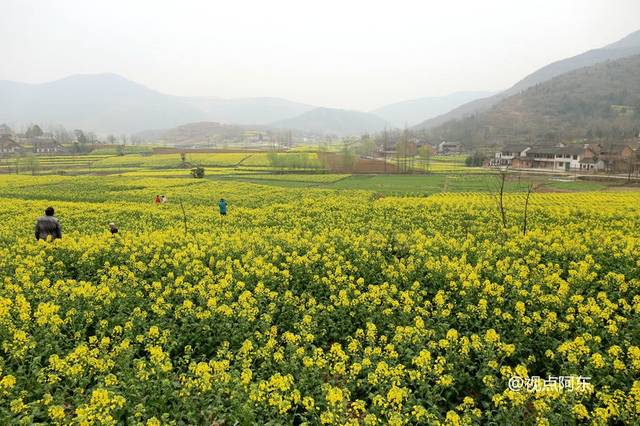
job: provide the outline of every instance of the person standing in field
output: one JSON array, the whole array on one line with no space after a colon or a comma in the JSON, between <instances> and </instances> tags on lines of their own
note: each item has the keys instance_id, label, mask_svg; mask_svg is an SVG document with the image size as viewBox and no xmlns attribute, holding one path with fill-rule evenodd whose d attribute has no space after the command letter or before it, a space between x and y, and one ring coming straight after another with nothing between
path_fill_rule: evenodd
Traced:
<instances>
[{"instance_id":1,"label":"person standing in field","mask_svg":"<svg viewBox=\"0 0 640 426\"><path fill-rule=\"evenodd\" d=\"M36 240L45 240L49 239L54 240L62 237L61 226L58 220L54 215L55 212L53 207L48 207L45 211L45 215L40 217L36 220L35 227L35 236Z\"/></svg>"},{"instance_id":2,"label":"person standing in field","mask_svg":"<svg viewBox=\"0 0 640 426\"><path fill-rule=\"evenodd\" d=\"M222 197L218 203L219 209L219 211L221 216L225 216L227 213L227 202Z\"/></svg>"},{"instance_id":3,"label":"person standing in field","mask_svg":"<svg viewBox=\"0 0 640 426\"><path fill-rule=\"evenodd\" d=\"M109 224L109 229L112 235L116 235L114 234L118 233L118 229L114 223L112 222L110 223Z\"/></svg>"},{"instance_id":4,"label":"person standing in field","mask_svg":"<svg viewBox=\"0 0 640 426\"><path fill-rule=\"evenodd\" d=\"M157 205L161 204L162 200L161 201L160 195L157 195L155 199L155 204L157 204Z\"/></svg>"},{"instance_id":5,"label":"person standing in field","mask_svg":"<svg viewBox=\"0 0 640 426\"><path fill-rule=\"evenodd\" d=\"M163 196L162 194L161 199L162 204L166 204L168 201L167 197L164 194Z\"/></svg>"}]
</instances>

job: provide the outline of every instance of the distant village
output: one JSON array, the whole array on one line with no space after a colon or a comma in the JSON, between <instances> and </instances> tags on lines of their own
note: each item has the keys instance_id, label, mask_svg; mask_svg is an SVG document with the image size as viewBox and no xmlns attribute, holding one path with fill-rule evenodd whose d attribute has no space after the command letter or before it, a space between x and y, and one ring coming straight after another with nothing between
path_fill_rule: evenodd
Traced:
<instances>
[{"instance_id":1,"label":"distant village","mask_svg":"<svg viewBox=\"0 0 640 426\"><path fill-rule=\"evenodd\" d=\"M123 135L118 138L112 135L107 136L103 141L99 140L94 132L85 132L79 129L68 131L61 126L54 127L54 131L43 131L39 125L35 124L29 126L25 131L19 132L12 130L7 124L0 124L0 157L36 155L82 154L91 152L94 148L109 148L121 146L125 141L131 144L135 144L133 138Z\"/></svg>"},{"instance_id":2,"label":"distant village","mask_svg":"<svg viewBox=\"0 0 640 426\"><path fill-rule=\"evenodd\" d=\"M389 147L379 141L375 143L376 148L367 154L361 152L363 159L378 159L399 156L410 157L428 152L432 155L445 156L478 156L479 160L477 166L537 171L623 174L636 175L640 174L640 138L616 142L565 143L527 143L507 144L500 148L486 147L478 151L471 152L460 142L443 141L435 143L411 137L403 142L393 141ZM96 146L114 146L108 142L98 142L96 137L87 138L82 131L77 130L70 134L65 144L58 142L52 133L42 131L36 124L23 133L17 133L5 124L0 124L0 156L5 156L32 154L39 155L52 155L81 153L79 145L89 150ZM245 131L242 135L245 146L276 146L280 148L293 147L290 131L287 138L280 140L265 132L257 131ZM182 149L190 149L203 148L198 146L182 146ZM207 144L216 148L219 144ZM302 142L316 142L306 139Z\"/></svg>"},{"instance_id":3,"label":"distant village","mask_svg":"<svg viewBox=\"0 0 640 426\"><path fill-rule=\"evenodd\" d=\"M52 134L48 133L42 132L39 127L35 127L35 133L30 132L24 133L14 133L5 123L0 126L0 154L4 155L11 154L22 154L28 152L35 154L58 154L63 153L67 150L63 145L55 140Z\"/></svg>"},{"instance_id":4,"label":"distant village","mask_svg":"<svg viewBox=\"0 0 640 426\"><path fill-rule=\"evenodd\" d=\"M580 172L600 172L637 174L640 170L640 140L632 140L624 142L602 142L579 144L566 144L562 143L548 144L507 144L488 161L488 165L508 167L516 169L529 169L553 171Z\"/></svg>"}]
</instances>

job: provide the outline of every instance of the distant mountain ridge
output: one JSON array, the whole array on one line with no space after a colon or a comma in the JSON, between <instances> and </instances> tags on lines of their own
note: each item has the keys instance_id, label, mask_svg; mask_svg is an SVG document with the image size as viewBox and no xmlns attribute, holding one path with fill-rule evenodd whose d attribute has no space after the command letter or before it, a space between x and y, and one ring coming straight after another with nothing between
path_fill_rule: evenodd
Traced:
<instances>
[{"instance_id":1,"label":"distant mountain ridge","mask_svg":"<svg viewBox=\"0 0 640 426\"><path fill-rule=\"evenodd\" d=\"M76 75L52 82L40 84L31 84L0 81L0 121L25 123L34 122L42 124L58 123L74 128L80 128L108 132L131 132L165 123L170 126L186 121L200 120L206 118L202 112L182 101L177 97L162 94L114 74L97 74L95 75Z\"/></svg>"},{"instance_id":2,"label":"distant mountain ridge","mask_svg":"<svg viewBox=\"0 0 640 426\"><path fill-rule=\"evenodd\" d=\"M295 117L271 123L272 127L294 129L310 133L341 136L356 135L378 132L389 126L386 121L374 114L364 112L331 108L325 108L322 107L313 109Z\"/></svg>"},{"instance_id":3,"label":"distant mountain ridge","mask_svg":"<svg viewBox=\"0 0 640 426\"><path fill-rule=\"evenodd\" d=\"M464 118L466 116L485 111L508 97L519 93L537 84L547 81L552 78L574 70L589 66L609 60L614 60L640 54L640 31L636 31L620 40L601 48L588 51L573 57L554 62L525 77L509 89L492 96L476 100L460 106L444 114L424 121L413 128L420 130L425 130L437 127L451 120Z\"/></svg>"},{"instance_id":4,"label":"distant mountain ridge","mask_svg":"<svg viewBox=\"0 0 640 426\"><path fill-rule=\"evenodd\" d=\"M296 116L315 108L314 106L291 101L281 98L267 97L245 98L225 99L209 97L183 97L182 100L188 104L196 107L205 113L209 120L232 124L245 125L262 125L287 118Z\"/></svg>"},{"instance_id":5,"label":"distant mountain ridge","mask_svg":"<svg viewBox=\"0 0 640 426\"><path fill-rule=\"evenodd\" d=\"M0 81L0 122L19 123L61 124L71 128L79 128L107 133L135 133L146 130L171 128L185 123L203 121L215 121L224 123L253 124L260 125L295 116L315 107L278 98L259 98L225 99L201 97L183 97L163 94L115 74L114 73L75 75L43 84L31 84L6 81Z\"/></svg>"},{"instance_id":6,"label":"distant mountain ridge","mask_svg":"<svg viewBox=\"0 0 640 426\"><path fill-rule=\"evenodd\" d=\"M403 127L405 123L414 124L425 117L433 115L488 92L459 92L448 96L415 99L384 106L371 113L330 108L322 108L281 98L267 97L225 99L213 97L183 96L166 95L113 73L73 75L56 81L38 84L30 84L0 80L0 122L25 124L36 123L46 126L50 124L61 124L69 128L78 128L104 133L137 133L152 130L170 129L187 123L202 122L215 122L224 124L262 126L273 125L279 128L290 128L308 132L343 136L378 131L386 127Z\"/></svg>"},{"instance_id":7,"label":"distant mountain ridge","mask_svg":"<svg viewBox=\"0 0 640 426\"><path fill-rule=\"evenodd\" d=\"M452 120L429 131L435 136L448 140L457 140L468 144L481 143L541 140L564 140L587 139L604 137L635 138L640 130L640 54L629 57L608 61L565 73L504 99L489 109L458 120Z\"/></svg>"},{"instance_id":8,"label":"distant mountain ridge","mask_svg":"<svg viewBox=\"0 0 640 426\"><path fill-rule=\"evenodd\" d=\"M417 124L425 120L447 112L461 105L477 99L487 97L497 93L488 91L468 91L464 92L456 92L445 96L435 97L425 97L398 102L386 105L370 111L397 127L412 126Z\"/></svg>"},{"instance_id":9,"label":"distant mountain ridge","mask_svg":"<svg viewBox=\"0 0 640 426\"><path fill-rule=\"evenodd\" d=\"M344 136L379 131L386 127L401 127L422 121L412 128L419 130L435 129L448 123L489 110L508 98L566 73L596 64L640 54L640 30L614 43L548 65L527 76L509 89L491 96L478 92L463 92L444 97L421 98L387 105L368 112L323 108L279 98L258 98L224 99L209 97L183 97L164 94L114 74L75 75L56 81L40 84L28 84L0 80L0 123L17 124L39 123L45 127L50 124L61 124L69 128L79 128L100 133L137 133L147 130L172 128L186 123L201 122L217 122L223 124L266 126L295 129L312 133ZM443 114L439 113L449 108L454 108Z\"/></svg>"}]
</instances>

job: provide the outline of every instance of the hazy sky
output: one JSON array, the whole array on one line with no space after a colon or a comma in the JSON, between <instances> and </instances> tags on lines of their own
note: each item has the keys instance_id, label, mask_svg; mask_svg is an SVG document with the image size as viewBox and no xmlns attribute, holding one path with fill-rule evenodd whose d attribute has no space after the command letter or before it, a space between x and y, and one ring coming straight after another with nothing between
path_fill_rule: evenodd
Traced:
<instances>
[{"instance_id":1,"label":"hazy sky","mask_svg":"<svg viewBox=\"0 0 640 426\"><path fill-rule=\"evenodd\" d=\"M174 1L0 0L0 79L39 83L78 73L113 72L168 94L228 97L276 96L317 105L368 110L383 104L417 97L441 95L460 90L495 90L505 88L545 64L615 41L640 28L640 0L448 0L434 1L278 0Z\"/></svg>"}]
</instances>

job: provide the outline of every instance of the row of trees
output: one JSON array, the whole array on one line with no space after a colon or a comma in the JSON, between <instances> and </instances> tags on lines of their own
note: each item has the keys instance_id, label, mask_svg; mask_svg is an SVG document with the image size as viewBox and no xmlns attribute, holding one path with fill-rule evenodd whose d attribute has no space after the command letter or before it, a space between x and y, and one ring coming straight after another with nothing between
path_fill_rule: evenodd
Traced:
<instances>
[{"instance_id":1,"label":"row of trees","mask_svg":"<svg viewBox=\"0 0 640 426\"><path fill-rule=\"evenodd\" d=\"M38 157L32 153L28 152L19 155L19 156L12 159L8 158L4 158L3 160L8 167L12 166L16 174L28 172L34 175L40 170L40 161Z\"/></svg>"},{"instance_id":2,"label":"row of trees","mask_svg":"<svg viewBox=\"0 0 640 426\"><path fill-rule=\"evenodd\" d=\"M405 129L401 132L387 130L374 136L365 134L358 138L354 137L343 139L342 144L339 150L331 152L331 164L324 164L324 168L334 168L344 171L355 171L358 158L362 158L370 160L381 160L384 165L384 172L403 173L413 173L417 170L424 171L429 171L432 157L434 153L432 148L427 144L418 145L418 141L410 130ZM328 151L328 147L320 145L320 151ZM324 155L325 161L329 161L329 156Z\"/></svg>"},{"instance_id":3,"label":"row of trees","mask_svg":"<svg viewBox=\"0 0 640 426\"><path fill-rule=\"evenodd\" d=\"M418 140L410 130L404 129L403 131L393 130L386 130L372 137L366 134L357 139L348 139L343 142L343 147L339 153L345 166L355 163L356 155L372 159L381 159L386 164L394 164L394 173L411 173L418 169L428 171L433 151L431 147L425 144L418 146Z\"/></svg>"},{"instance_id":4,"label":"row of trees","mask_svg":"<svg viewBox=\"0 0 640 426\"><path fill-rule=\"evenodd\" d=\"M465 159L465 165L469 167L479 167L483 166L486 160L488 160L488 156L486 154L476 151Z\"/></svg>"},{"instance_id":5,"label":"row of trees","mask_svg":"<svg viewBox=\"0 0 640 426\"><path fill-rule=\"evenodd\" d=\"M284 169L318 169L320 165L313 154L303 152L297 153L279 153L275 151L270 151L267 153L267 157L270 167Z\"/></svg>"},{"instance_id":6,"label":"row of trees","mask_svg":"<svg viewBox=\"0 0 640 426\"><path fill-rule=\"evenodd\" d=\"M46 127L46 132L39 124L29 124L22 133L25 137L30 138L50 137L63 144L76 144L80 146L104 143L112 145L137 145L142 143L142 139L133 135L121 134L119 135L109 134L100 139L94 131L87 131L80 129L69 130L61 125L51 125Z\"/></svg>"}]
</instances>

